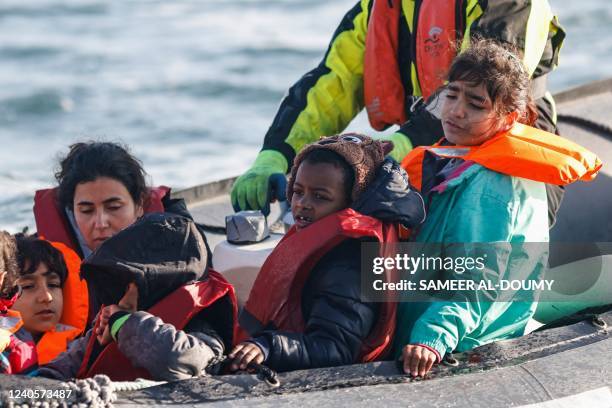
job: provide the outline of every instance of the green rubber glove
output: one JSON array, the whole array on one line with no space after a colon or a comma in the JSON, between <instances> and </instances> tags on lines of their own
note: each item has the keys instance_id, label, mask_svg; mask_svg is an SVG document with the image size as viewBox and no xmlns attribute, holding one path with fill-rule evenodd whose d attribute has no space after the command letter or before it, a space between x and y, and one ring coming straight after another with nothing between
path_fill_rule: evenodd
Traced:
<instances>
[{"instance_id":1,"label":"green rubber glove","mask_svg":"<svg viewBox=\"0 0 612 408\"><path fill-rule=\"evenodd\" d=\"M285 175L288 169L287 159L279 152L274 150L264 150L259 153L251 168L236 180L231 191L231 199L233 207L235 211L248 210L261 210L267 216L270 211L270 203L272 199L285 200L285 190L286 182Z\"/></svg>"},{"instance_id":2,"label":"green rubber glove","mask_svg":"<svg viewBox=\"0 0 612 408\"><path fill-rule=\"evenodd\" d=\"M388 136L384 136L381 140L388 140L393 142L394 146L393 150L388 154L400 164L403 159L413 148L412 142L410 140L406 135L402 133L397 132Z\"/></svg>"}]
</instances>

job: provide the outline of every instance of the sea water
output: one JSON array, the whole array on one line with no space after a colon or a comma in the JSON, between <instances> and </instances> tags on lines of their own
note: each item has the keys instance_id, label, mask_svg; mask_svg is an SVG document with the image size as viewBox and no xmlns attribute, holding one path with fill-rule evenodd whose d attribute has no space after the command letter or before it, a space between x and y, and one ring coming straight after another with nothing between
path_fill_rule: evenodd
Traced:
<instances>
[{"instance_id":1,"label":"sea water","mask_svg":"<svg viewBox=\"0 0 612 408\"><path fill-rule=\"evenodd\" d=\"M0 229L15 231L34 224L31 210L34 190L53 185L58 157L66 153L69 144L83 140L106 140L124 142L143 163L152 184L165 184L178 189L239 174L246 169L257 153L282 97L292 83L319 63L331 36L343 15L354 5L355 0L210 0L203 1L2 0L0 7ZM612 3L608 0L549 0L569 35L562 51L561 66L551 77L549 86L553 92L612 75ZM370 131L363 114L351 126L352 130Z\"/></svg>"}]
</instances>

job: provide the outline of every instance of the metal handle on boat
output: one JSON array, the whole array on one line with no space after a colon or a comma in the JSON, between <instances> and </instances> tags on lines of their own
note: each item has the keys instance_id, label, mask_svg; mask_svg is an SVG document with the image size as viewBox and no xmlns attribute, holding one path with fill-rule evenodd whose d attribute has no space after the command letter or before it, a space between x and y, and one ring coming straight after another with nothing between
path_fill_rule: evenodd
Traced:
<instances>
[{"instance_id":1,"label":"metal handle on boat","mask_svg":"<svg viewBox=\"0 0 612 408\"><path fill-rule=\"evenodd\" d=\"M592 324L597 327L601 329L606 329L607 327L607 323L599 316L594 316L591 321Z\"/></svg>"},{"instance_id":2,"label":"metal handle on boat","mask_svg":"<svg viewBox=\"0 0 612 408\"><path fill-rule=\"evenodd\" d=\"M248 364L247 368L252 370L256 373L258 378L262 380L271 387L275 388L280 386L280 382L278 378L278 373L270 368L262 364L259 364L252 362Z\"/></svg>"},{"instance_id":3,"label":"metal handle on boat","mask_svg":"<svg viewBox=\"0 0 612 408\"><path fill-rule=\"evenodd\" d=\"M442 361L444 365L452 367L456 367L459 365L459 361L452 356L452 354L447 354Z\"/></svg>"}]
</instances>

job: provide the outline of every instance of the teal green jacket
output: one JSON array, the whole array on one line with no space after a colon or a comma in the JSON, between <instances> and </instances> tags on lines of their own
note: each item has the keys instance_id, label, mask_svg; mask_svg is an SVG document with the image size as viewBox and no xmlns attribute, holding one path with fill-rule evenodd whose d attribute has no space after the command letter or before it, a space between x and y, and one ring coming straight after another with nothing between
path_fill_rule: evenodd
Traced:
<instances>
[{"instance_id":1,"label":"teal green jacket","mask_svg":"<svg viewBox=\"0 0 612 408\"><path fill-rule=\"evenodd\" d=\"M445 181L430 193L429 213L416 238L416 242L433 243L444 243L437 246L443 258L464 247L452 243L472 243L497 242L488 254L483 272L497 279L517 278L538 279L543 274L547 256L547 249L534 251L517 243L526 242L548 242L547 198L544 183L505 175L489 170L477 164L472 164L459 175ZM442 358L447 353L455 351L462 352L490 342L523 335L527 323L535 311L537 301L492 302L485 292L472 292L469 301L421 302L401 302L398 306L398 316L395 343L395 353L398 358L405 344L421 344L435 349ZM512 275L515 271L521 271L521 276Z\"/></svg>"}]
</instances>

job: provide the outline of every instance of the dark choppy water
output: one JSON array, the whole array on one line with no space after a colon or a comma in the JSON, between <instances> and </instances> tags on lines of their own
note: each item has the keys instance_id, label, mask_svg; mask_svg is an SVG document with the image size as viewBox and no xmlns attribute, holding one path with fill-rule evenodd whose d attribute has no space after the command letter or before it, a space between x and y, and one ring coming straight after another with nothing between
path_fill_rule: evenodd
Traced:
<instances>
[{"instance_id":1,"label":"dark choppy water","mask_svg":"<svg viewBox=\"0 0 612 408\"><path fill-rule=\"evenodd\" d=\"M336 25L355 0L245 0L167 1L43 0L33 1L3 0L0 4L0 221L0 227L14 231L25 225L32 226L31 205L34 190L51 184L57 155L73 141L95 138L126 142L143 162L154 183L181 188L238 174L246 168L255 155L283 94L293 81L318 63ZM569 34L562 55L562 65L552 79L551 87L554 91L612 75L612 3L608 0L550 0ZM367 130L365 119L361 116L351 127Z\"/></svg>"}]
</instances>

